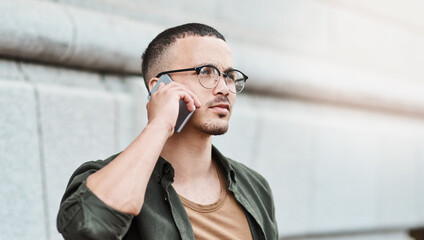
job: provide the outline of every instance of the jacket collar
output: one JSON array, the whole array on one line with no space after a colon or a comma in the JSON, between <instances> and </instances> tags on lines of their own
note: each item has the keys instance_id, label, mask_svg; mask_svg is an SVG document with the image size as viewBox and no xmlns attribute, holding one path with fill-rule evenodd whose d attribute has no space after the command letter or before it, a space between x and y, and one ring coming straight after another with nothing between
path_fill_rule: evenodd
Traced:
<instances>
[{"instance_id":1,"label":"jacket collar","mask_svg":"<svg viewBox=\"0 0 424 240\"><path fill-rule=\"evenodd\" d=\"M227 182L229 185L230 186L234 183L236 183L236 174L233 167L230 162L216 147L212 145L212 156L213 158L217 163L223 173L225 174Z\"/></svg>"},{"instance_id":2,"label":"jacket collar","mask_svg":"<svg viewBox=\"0 0 424 240\"><path fill-rule=\"evenodd\" d=\"M217 163L221 171L223 172L227 182L228 186L231 186L236 183L236 174L233 167L230 162L216 147L212 145L212 157ZM161 157L160 156L154 168L152 176L159 183L161 184L162 178L166 178L170 183L172 183L175 175L175 171L171 164L168 161Z\"/></svg>"}]
</instances>

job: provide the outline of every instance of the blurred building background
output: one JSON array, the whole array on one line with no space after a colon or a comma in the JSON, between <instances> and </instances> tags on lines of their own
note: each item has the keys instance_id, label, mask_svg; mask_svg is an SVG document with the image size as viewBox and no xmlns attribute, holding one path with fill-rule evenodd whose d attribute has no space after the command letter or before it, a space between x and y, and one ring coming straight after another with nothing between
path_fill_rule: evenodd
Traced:
<instances>
[{"instance_id":1,"label":"blurred building background","mask_svg":"<svg viewBox=\"0 0 424 240\"><path fill-rule=\"evenodd\" d=\"M162 0L156 1L116 0L0 0L0 194L0 239L62 239L54 226L60 200L68 180L75 168L85 161L105 158L123 149L140 131L146 123L145 106L147 93L140 77L140 57L150 40L165 28L188 22L200 22L212 25L224 34L233 50L236 66L250 76L247 88L238 98L228 134L214 139L216 145L229 156L257 170L268 179L273 190L281 239L407 240L409 230L424 226L424 5L424 1L404 0L300 0L228 1Z\"/></svg>"}]
</instances>

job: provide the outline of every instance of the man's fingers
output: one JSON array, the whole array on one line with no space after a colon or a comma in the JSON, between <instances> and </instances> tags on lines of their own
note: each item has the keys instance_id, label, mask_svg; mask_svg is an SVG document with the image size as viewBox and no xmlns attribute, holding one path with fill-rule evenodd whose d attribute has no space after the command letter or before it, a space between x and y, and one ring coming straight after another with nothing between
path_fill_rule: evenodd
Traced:
<instances>
[{"instance_id":1,"label":"man's fingers","mask_svg":"<svg viewBox=\"0 0 424 240\"><path fill-rule=\"evenodd\" d=\"M184 86L178 83L174 82L167 83L169 84L160 83L158 87L158 91L153 94L159 94L164 93L164 94L169 91L176 91L173 93L177 93L180 100L181 98L186 103L188 111L193 111L197 108L201 108L201 104L199 100L193 92L192 92Z\"/></svg>"},{"instance_id":2,"label":"man's fingers","mask_svg":"<svg viewBox=\"0 0 424 240\"><path fill-rule=\"evenodd\" d=\"M182 98L186 104L187 108L190 112L194 111L196 108L195 106L193 97L191 96L187 93L183 93Z\"/></svg>"}]
</instances>

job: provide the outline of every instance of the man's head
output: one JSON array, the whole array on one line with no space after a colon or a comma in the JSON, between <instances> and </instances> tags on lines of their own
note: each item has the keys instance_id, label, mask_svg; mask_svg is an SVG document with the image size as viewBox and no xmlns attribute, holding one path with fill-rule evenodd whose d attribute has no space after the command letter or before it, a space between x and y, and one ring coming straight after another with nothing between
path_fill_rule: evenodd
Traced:
<instances>
[{"instance_id":1,"label":"man's head","mask_svg":"<svg viewBox=\"0 0 424 240\"><path fill-rule=\"evenodd\" d=\"M142 56L142 66L141 64L142 74L146 86L149 91L148 83L150 79L155 77L159 72L165 71L170 60L167 55L170 47L179 39L184 38L190 36L209 36L217 38L226 41L223 35L213 28L207 25L202 24L198 23L190 23L170 28L162 32L152 40L145 51Z\"/></svg>"},{"instance_id":2,"label":"man's head","mask_svg":"<svg viewBox=\"0 0 424 240\"><path fill-rule=\"evenodd\" d=\"M146 86L150 92L150 90L158 80L157 74L164 72L171 72L169 74L174 81L181 84L196 95L202 106L195 111L189 122L185 126L183 131L188 129L197 130L209 135L219 135L225 133L228 128L228 123L236 98L236 91L231 86L231 82L235 83L229 79L235 75L248 78L243 74L234 68L234 64L231 51L224 38L221 34L211 27L201 24L187 24L168 29L161 33L151 42L143 55L143 74ZM206 86L201 81L201 76L208 76L210 72L206 70L201 73L194 70L194 68L200 68L205 65L212 66L208 69L215 69L219 76L214 80L216 84L210 87ZM177 70L192 68L188 71L174 71Z\"/></svg>"}]
</instances>

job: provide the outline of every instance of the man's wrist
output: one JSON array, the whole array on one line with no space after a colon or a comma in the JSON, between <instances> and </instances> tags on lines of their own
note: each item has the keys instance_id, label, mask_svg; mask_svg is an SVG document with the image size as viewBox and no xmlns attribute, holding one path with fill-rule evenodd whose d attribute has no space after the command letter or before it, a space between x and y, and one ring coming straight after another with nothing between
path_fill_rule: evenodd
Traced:
<instances>
[{"instance_id":1,"label":"man's wrist","mask_svg":"<svg viewBox=\"0 0 424 240\"><path fill-rule=\"evenodd\" d=\"M172 126L168 123L164 121L155 120L147 122L146 130L147 129L154 131L154 132L159 134L162 133L166 134L167 137L171 137L174 132L174 127Z\"/></svg>"}]
</instances>

